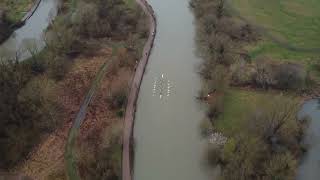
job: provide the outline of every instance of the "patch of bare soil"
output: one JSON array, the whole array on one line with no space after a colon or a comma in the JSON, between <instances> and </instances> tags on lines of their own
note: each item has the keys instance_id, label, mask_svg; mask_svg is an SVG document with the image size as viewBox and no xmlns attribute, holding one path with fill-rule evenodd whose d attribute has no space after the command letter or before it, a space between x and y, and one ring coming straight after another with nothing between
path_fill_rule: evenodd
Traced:
<instances>
[{"instance_id":1,"label":"patch of bare soil","mask_svg":"<svg viewBox=\"0 0 320 180\"><path fill-rule=\"evenodd\" d=\"M61 180L66 179L64 169L64 151L68 133L72 123L86 94L100 67L107 61L111 59L111 49L105 48L96 53L91 57L80 57L76 59L69 73L67 73L64 79L58 83L57 96L58 101L62 106L63 111L61 112L63 119L60 127L55 132L44 138L37 148L34 149L29 158L16 169L16 172L22 173L36 180L45 180L50 179ZM129 67L120 67L116 72L112 72L107 73L102 81L101 85L88 109L85 121L82 126L80 131L79 142L89 142L98 145L102 134L106 128L121 120L111 108L106 100L109 95L110 90L117 88L124 83L130 83L133 72Z\"/></svg>"}]
</instances>

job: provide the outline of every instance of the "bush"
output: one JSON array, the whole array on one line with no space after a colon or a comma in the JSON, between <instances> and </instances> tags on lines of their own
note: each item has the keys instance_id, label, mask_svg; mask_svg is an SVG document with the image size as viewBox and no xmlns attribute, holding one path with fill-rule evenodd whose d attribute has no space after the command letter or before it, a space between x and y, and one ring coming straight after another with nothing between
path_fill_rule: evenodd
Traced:
<instances>
[{"instance_id":1,"label":"bush","mask_svg":"<svg viewBox=\"0 0 320 180\"><path fill-rule=\"evenodd\" d=\"M122 110L117 111L117 116L120 118L124 117L125 113L124 109L120 109Z\"/></svg>"},{"instance_id":2,"label":"bush","mask_svg":"<svg viewBox=\"0 0 320 180\"><path fill-rule=\"evenodd\" d=\"M275 78L277 82L277 87L281 89L286 89L301 90L306 88L307 74L303 66L298 64L290 63L286 63L279 65L279 66L276 73Z\"/></svg>"},{"instance_id":3,"label":"bush","mask_svg":"<svg viewBox=\"0 0 320 180\"><path fill-rule=\"evenodd\" d=\"M63 56L56 56L55 58L48 62L48 73L50 77L56 80L62 80L68 70L71 63L69 59Z\"/></svg>"},{"instance_id":4,"label":"bush","mask_svg":"<svg viewBox=\"0 0 320 180\"><path fill-rule=\"evenodd\" d=\"M267 89L268 88L276 85L275 79L274 76L274 70L276 67L276 65L270 63L264 60L257 60L256 67L256 74L254 78L255 84L259 87Z\"/></svg>"},{"instance_id":5,"label":"bush","mask_svg":"<svg viewBox=\"0 0 320 180\"><path fill-rule=\"evenodd\" d=\"M31 71L27 66L17 63L8 62L10 63L0 63L0 97L1 101L0 106L0 152L1 156L0 167L5 169L10 168L18 163L22 159L26 157L35 144L39 142L41 133L49 132L56 126L56 121L53 117L55 109L55 105L50 96L53 83L44 78L31 79Z\"/></svg>"},{"instance_id":6,"label":"bush","mask_svg":"<svg viewBox=\"0 0 320 180\"><path fill-rule=\"evenodd\" d=\"M224 95L219 95L214 97L213 98L210 102L208 111L207 112L207 116L213 124L213 121L223 112L224 108Z\"/></svg>"},{"instance_id":7,"label":"bush","mask_svg":"<svg viewBox=\"0 0 320 180\"><path fill-rule=\"evenodd\" d=\"M127 100L128 88L125 84L122 85L116 88L111 90L110 94L106 100L110 104L111 108L115 109L119 109L123 108L126 104Z\"/></svg>"},{"instance_id":8,"label":"bush","mask_svg":"<svg viewBox=\"0 0 320 180\"><path fill-rule=\"evenodd\" d=\"M231 71L231 79L232 85L241 86L252 84L252 83L254 79L254 75L256 74L256 70L255 67L253 67L247 64L243 61L239 61L239 62L233 64L230 69Z\"/></svg>"},{"instance_id":9,"label":"bush","mask_svg":"<svg viewBox=\"0 0 320 180\"><path fill-rule=\"evenodd\" d=\"M239 179L244 180L267 179L292 179L295 175L297 167L297 161L294 155L299 154L301 150L298 138L301 126L296 118L297 104L294 100L282 96L278 96L272 99L266 99L258 103L258 105L248 118L249 120L243 123L242 128L227 141L222 150L216 156L220 158L222 169L221 177L225 180L232 180Z\"/></svg>"},{"instance_id":10,"label":"bush","mask_svg":"<svg viewBox=\"0 0 320 180\"><path fill-rule=\"evenodd\" d=\"M95 143L91 141L86 141L81 143L80 152L80 158L78 161L78 166L80 169L82 179L87 180L121 180L121 158L122 152L121 133L121 129L117 129L117 127L113 126L110 134L110 131L108 132L106 137L100 138ZM96 135L96 132L88 135Z\"/></svg>"},{"instance_id":11,"label":"bush","mask_svg":"<svg viewBox=\"0 0 320 180\"><path fill-rule=\"evenodd\" d=\"M302 90L306 88L308 79L307 73L302 65L291 63L280 63L282 64L275 63L271 61L261 60L262 61L257 61L256 66L256 74L254 79L257 86L260 87L267 89L270 88L275 88L285 90Z\"/></svg>"},{"instance_id":12,"label":"bush","mask_svg":"<svg viewBox=\"0 0 320 180\"><path fill-rule=\"evenodd\" d=\"M74 54L82 50L81 49L82 43L79 42L80 40L77 34L76 34L68 20L68 16L60 16L62 17L57 17L46 37L46 46L51 56L49 57L52 59L57 56L62 56Z\"/></svg>"}]
</instances>

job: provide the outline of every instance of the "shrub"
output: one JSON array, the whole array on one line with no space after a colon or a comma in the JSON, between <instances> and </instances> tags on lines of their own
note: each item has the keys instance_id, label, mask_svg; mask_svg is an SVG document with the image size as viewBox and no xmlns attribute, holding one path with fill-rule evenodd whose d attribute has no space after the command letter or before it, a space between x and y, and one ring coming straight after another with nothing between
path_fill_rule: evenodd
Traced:
<instances>
[{"instance_id":1,"label":"shrub","mask_svg":"<svg viewBox=\"0 0 320 180\"><path fill-rule=\"evenodd\" d=\"M221 94L217 96L214 96L212 100L210 100L209 108L207 112L207 117L211 120L212 124L214 119L215 119L223 112L224 108L224 96L225 95Z\"/></svg>"},{"instance_id":2,"label":"shrub","mask_svg":"<svg viewBox=\"0 0 320 180\"><path fill-rule=\"evenodd\" d=\"M256 74L256 68L249 65L243 61L239 61L239 62L233 64L230 69L231 71L231 79L232 85L241 86L252 84L252 83L254 79L254 75Z\"/></svg>"},{"instance_id":3,"label":"shrub","mask_svg":"<svg viewBox=\"0 0 320 180\"><path fill-rule=\"evenodd\" d=\"M270 60L262 60L256 62L256 69L255 82L258 87L261 87L266 89L271 88L276 88L284 90L302 90L306 88L308 79L307 73L302 65L291 63L276 63Z\"/></svg>"},{"instance_id":4,"label":"shrub","mask_svg":"<svg viewBox=\"0 0 320 180\"><path fill-rule=\"evenodd\" d=\"M259 87L265 88L266 89L270 87L275 85L276 83L274 77L274 73L275 65L270 63L265 60L257 60L256 65L256 74L254 80L255 80L255 84Z\"/></svg>"},{"instance_id":5,"label":"shrub","mask_svg":"<svg viewBox=\"0 0 320 180\"><path fill-rule=\"evenodd\" d=\"M63 56L56 56L55 58L48 62L48 73L50 77L56 80L60 80L63 79L64 76L69 68L69 67L71 63L69 59Z\"/></svg>"},{"instance_id":6,"label":"shrub","mask_svg":"<svg viewBox=\"0 0 320 180\"><path fill-rule=\"evenodd\" d=\"M117 116L120 118L124 117L125 113L124 109L119 109L121 110L117 111Z\"/></svg>"},{"instance_id":7,"label":"shrub","mask_svg":"<svg viewBox=\"0 0 320 180\"><path fill-rule=\"evenodd\" d=\"M86 141L81 143L80 150L80 158L78 161L78 166L80 169L82 179L89 180L121 180L121 158L122 152L121 133L121 129L117 129L114 125L111 130L107 133L107 136L100 138L93 146L92 141ZM96 135L96 132L88 135Z\"/></svg>"},{"instance_id":8,"label":"shrub","mask_svg":"<svg viewBox=\"0 0 320 180\"><path fill-rule=\"evenodd\" d=\"M10 168L18 163L21 159L25 158L33 147L40 139L40 134L51 131L56 126L56 120L52 118L54 117L55 106L50 95L50 90L53 84L45 78L31 79L31 72L28 68L28 66L9 62L9 63L0 65L0 97L1 101L0 106L0 153L1 155L0 168Z\"/></svg>"},{"instance_id":9,"label":"shrub","mask_svg":"<svg viewBox=\"0 0 320 180\"><path fill-rule=\"evenodd\" d=\"M112 89L107 99L106 99L108 103L109 103L111 108L118 109L119 109L123 108L126 104L127 100L128 88L126 85L123 84L118 87L114 89Z\"/></svg>"},{"instance_id":10,"label":"shrub","mask_svg":"<svg viewBox=\"0 0 320 180\"><path fill-rule=\"evenodd\" d=\"M291 63L283 63L285 64L280 64L276 72L275 78L277 82L277 87L281 89L286 89L301 90L305 88L306 86L307 73L302 65Z\"/></svg>"},{"instance_id":11,"label":"shrub","mask_svg":"<svg viewBox=\"0 0 320 180\"><path fill-rule=\"evenodd\" d=\"M287 97L278 96L272 99L267 98L257 104L259 105L252 111L251 116L248 116L248 121L244 122L240 131L227 141L218 157L220 157L222 169L221 178L227 180L241 179L245 180L264 179L292 179L295 175L297 166L297 162L294 156L302 149L296 148L301 146L297 140L300 132L299 129L299 122L296 118L297 107L297 102Z\"/></svg>"}]
</instances>

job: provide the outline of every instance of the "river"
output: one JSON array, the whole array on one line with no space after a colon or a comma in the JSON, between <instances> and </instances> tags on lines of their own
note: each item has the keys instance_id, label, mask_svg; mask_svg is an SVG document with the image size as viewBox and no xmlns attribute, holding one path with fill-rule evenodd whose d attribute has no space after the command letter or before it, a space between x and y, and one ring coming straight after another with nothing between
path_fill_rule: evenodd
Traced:
<instances>
[{"instance_id":1,"label":"river","mask_svg":"<svg viewBox=\"0 0 320 180\"><path fill-rule=\"evenodd\" d=\"M320 176L320 100L318 99L314 99L309 101L308 101L303 105L301 110L298 115L300 119L301 118L307 116L310 118L309 126L306 132L304 140L308 147L307 153L304 156L301 164L300 165L298 172L298 180L318 180Z\"/></svg>"},{"instance_id":2,"label":"river","mask_svg":"<svg viewBox=\"0 0 320 180\"><path fill-rule=\"evenodd\" d=\"M20 61L31 57L31 55L27 49L35 50L38 52L45 46L44 37L44 32L52 21L52 19L56 16L57 12L58 0L42 0L39 5L39 6L31 17L26 22L23 26L13 32L13 33L4 43L0 45L0 58L11 58L17 55Z\"/></svg>"},{"instance_id":3,"label":"river","mask_svg":"<svg viewBox=\"0 0 320 180\"><path fill-rule=\"evenodd\" d=\"M213 178L206 167L204 155L206 149L207 141L201 138L199 130L199 125L205 114L203 109L196 100L197 94L201 86L201 82L200 78L196 72L196 67L201 61L195 54L196 47L194 18L192 13L188 6L189 0L149 0L148 2L153 8L156 14L158 24L156 37L153 50L148 63L139 94L134 130L134 148L135 152L134 161L134 180L208 180Z\"/></svg>"}]
</instances>

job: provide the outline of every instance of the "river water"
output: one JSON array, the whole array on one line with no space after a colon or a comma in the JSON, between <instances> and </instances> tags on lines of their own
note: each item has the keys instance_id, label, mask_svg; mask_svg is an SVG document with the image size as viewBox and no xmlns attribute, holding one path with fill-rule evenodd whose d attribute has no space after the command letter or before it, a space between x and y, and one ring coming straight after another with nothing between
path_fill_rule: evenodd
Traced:
<instances>
[{"instance_id":1,"label":"river water","mask_svg":"<svg viewBox=\"0 0 320 180\"><path fill-rule=\"evenodd\" d=\"M316 180L320 179L320 99L314 99L309 101L308 101L303 105L301 110L298 115L300 119L301 118L307 116L310 118L309 126L306 132L306 134L304 140L305 142L308 146L309 147L306 154L304 156L298 172L298 180Z\"/></svg>"},{"instance_id":2,"label":"river water","mask_svg":"<svg viewBox=\"0 0 320 180\"><path fill-rule=\"evenodd\" d=\"M199 124L205 113L195 98L201 85L200 78L196 72L196 66L201 60L195 54L196 45L195 42L195 26L193 23L194 17L188 6L189 0L150 0L148 1L156 13L158 25L154 48L151 55L142 84L137 104L134 133L135 145L134 170L134 180L213 180L212 176L208 171L205 164L204 157L207 141L201 138L199 130Z\"/></svg>"},{"instance_id":3,"label":"river water","mask_svg":"<svg viewBox=\"0 0 320 180\"><path fill-rule=\"evenodd\" d=\"M54 17L56 16L57 12L58 0L42 0L34 14L26 22L22 27L14 31L14 33L4 43L0 45L0 58L11 58L17 55L20 61L31 57L28 49L40 51L45 45L44 38L43 36L45 31Z\"/></svg>"}]
</instances>

